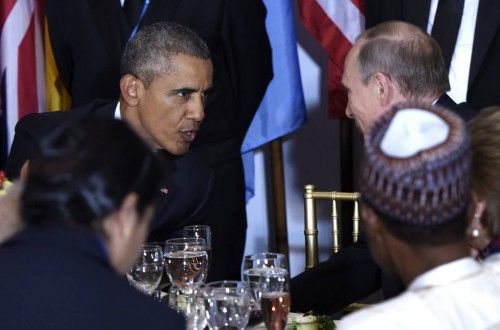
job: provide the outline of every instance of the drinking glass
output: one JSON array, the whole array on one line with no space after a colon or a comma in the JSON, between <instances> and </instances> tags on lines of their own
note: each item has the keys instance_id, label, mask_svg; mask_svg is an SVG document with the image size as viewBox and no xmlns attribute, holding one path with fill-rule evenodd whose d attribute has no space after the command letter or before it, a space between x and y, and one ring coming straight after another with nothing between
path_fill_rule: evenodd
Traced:
<instances>
[{"instance_id":1,"label":"drinking glass","mask_svg":"<svg viewBox=\"0 0 500 330\"><path fill-rule=\"evenodd\" d=\"M206 285L203 295L204 294L206 319L211 329L245 329L249 319L250 307L250 291L246 283L235 281L222 281L220 282L213 282Z\"/></svg>"},{"instance_id":2,"label":"drinking glass","mask_svg":"<svg viewBox=\"0 0 500 330\"><path fill-rule=\"evenodd\" d=\"M172 284L179 288L185 294L191 294L196 287L202 283L207 273L208 262L208 255L206 249L206 243L205 239L199 238L176 238L165 241L164 255L166 272Z\"/></svg>"},{"instance_id":3,"label":"drinking glass","mask_svg":"<svg viewBox=\"0 0 500 330\"><path fill-rule=\"evenodd\" d=\"M192 225L183 227L183 237L187 237L200 238L205 239L206 243L206 249L208 256L208 260L207 275L210 269L211 262L212 258L211 231L210 227L205 225ZM206 276L205 277L204 281L206 280Z\"/></svg>"},{"instance_id":4,"label":"drinking glass","mask_svg":"<svg viewBox=\"0 0 500 330\"><path fill-rule=\"evenodd\" d=\"M268 268L265 273L261 275L260 286L261 295L260 300L261 313L262 313L267 330L281 330L285 328L290 307L289 280L288 270L281 268Z\"/></svg>"},{"instance_id":5,"label":"drinking glass","mask_svg":"<svg viewBox=\"0 0 500 330\"><path fill-rule=\"evenodd\" d=\"M160 246L152 244L143 244L138 260L132 265L127 273L127 278L130 284L142 292L148 295L152 295L155 291L159 284L162 276L164 265L163 252Z\"/></svg>"},{"instance_id":6,"label":"drinking glass","mask_svg":"<svg viewBox=\"0 0 500 330\"><path fill-rule=\"evenodd\" d=\"M252 298L251 309L251 318L250 323L255 324L262 321L264 310L262 310L261 302L263 293L273 290L277 290L275 282L283 283L283 287L279 292L288 292L288 263L285 255L277 253L255 253L257 254L248 255L244 257L242 265L242 280L247 283L251 291ZM289 306L289 297L288 304ZM285 319L287 314L286 312Z\"/></svg>"}]
</instances>

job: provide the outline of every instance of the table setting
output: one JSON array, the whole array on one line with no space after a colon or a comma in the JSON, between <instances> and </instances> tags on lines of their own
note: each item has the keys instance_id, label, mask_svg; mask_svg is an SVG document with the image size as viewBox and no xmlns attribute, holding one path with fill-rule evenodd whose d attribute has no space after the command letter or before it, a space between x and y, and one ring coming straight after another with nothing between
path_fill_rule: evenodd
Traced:
<instances>
[{"instance_id":1,"label":"table setting","mask_svg":"<svg viewBox=\"0 0 500 330\"><path fill-rule=\"evenodd\" d=\"M172 308L185 315L187 321L186 328L191 330L212 329L267 329L271 330L294 329L300 330L315 329L334 329L326 327L317 327L316 317L290 313L289 270L286 256L278 253L258 253L245 256L242 263L240 281L222 281L205 283L210 268L211 256L211 232L209 226L194 225L183 228L183 237L170 239L163 242L156 242L144 244L138 259L127 273L127 278L133 287L152 298L167 304ZM163 287L160 283L170 282L169 286Z\"/></svg>"}]
</instances>

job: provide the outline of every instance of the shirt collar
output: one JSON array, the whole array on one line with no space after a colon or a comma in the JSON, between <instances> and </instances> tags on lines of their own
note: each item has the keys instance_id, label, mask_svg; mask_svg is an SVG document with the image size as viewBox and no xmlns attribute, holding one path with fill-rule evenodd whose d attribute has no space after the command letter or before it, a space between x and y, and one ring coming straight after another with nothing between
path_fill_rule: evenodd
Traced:
<instances>
[{"instance_id":1,"label":"shirt collar","mask_svg":"<svg viewBox=\"0 0 500 330\"><path fill-rule=\"evenodd\" d=\"M118 101L116 106L114 114L114 118L118 120L121 120L120 105L120 101Z\"/></svg>"},{"instance_id":2,"label":"shirt collar","mask_svg":"<svg viewBox=\"0 0 500 330\"><path fill-rule=\"evenodd\" d=\"M460 259L441 265L426 272L420 275L408 286L408 290L413 291L435 286L439 286L451 283L463 278L473 275L481 270L481 265L471 257L465 257Z\"/></svg>"}]
</instances>

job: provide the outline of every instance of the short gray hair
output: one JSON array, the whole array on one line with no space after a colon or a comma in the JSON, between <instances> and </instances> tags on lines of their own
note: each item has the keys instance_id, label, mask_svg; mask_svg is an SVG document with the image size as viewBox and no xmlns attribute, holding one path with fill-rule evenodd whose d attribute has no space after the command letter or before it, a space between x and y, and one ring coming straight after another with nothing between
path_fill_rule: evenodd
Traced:
<instances>
[{"instance_id":1,"label":"short gray hair","mask_svg":"<svg viewBox=\"0 0 500 330\"><path fill-rule=\"evenodd\" d=\"M194 32L190 29L182 25L171 22L159 22L147 26L140 30L134 37L130 39L125 48L121 61L121 75L130 74L135 76L142 80L146 88L157 75L169 72L171 57L177 54L184 54L203 59L210 59L210 52L205 42Z\"/></svg>"},{"instance_id":2,"label":"short gray hair","mask_svg":"<svg viewBox=\"0 0 500 330\"><path fill-rule=\"evenodd\" d=\"M445 66L440 47L436 41L417 27L408 23L393 21L389 21L378 25L365 31L358 40L361 44L359 52L357 65L362 81L366 84L372 75L378 72L385 74L397 84L400 89L401 94L412 99L438 94L442 94L450 89L447 70Z\"/></svg>"}]
</instances>

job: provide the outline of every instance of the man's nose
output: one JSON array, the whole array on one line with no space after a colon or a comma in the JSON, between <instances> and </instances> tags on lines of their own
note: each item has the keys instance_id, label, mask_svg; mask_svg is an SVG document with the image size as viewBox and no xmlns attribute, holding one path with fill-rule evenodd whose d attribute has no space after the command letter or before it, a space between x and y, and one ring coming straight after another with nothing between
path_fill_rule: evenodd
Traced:
<instances>
[{"instance_id":1,"label":"man's nose","mask_svg":"<svg viewBox=\"0 0 500 330\"><path fill-rule=\"evenodd\" d=\"M197 97L191 102L189 110L188 108L187 118L190 119L197 121L201 121L204 119L205 115L204 109L205 105L205 102L203 97Z\"/></svg>"}]
</instances>

